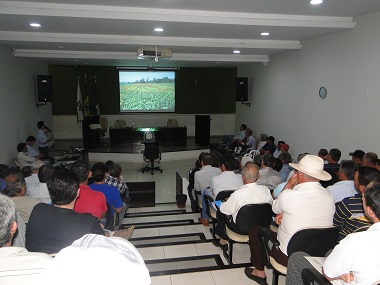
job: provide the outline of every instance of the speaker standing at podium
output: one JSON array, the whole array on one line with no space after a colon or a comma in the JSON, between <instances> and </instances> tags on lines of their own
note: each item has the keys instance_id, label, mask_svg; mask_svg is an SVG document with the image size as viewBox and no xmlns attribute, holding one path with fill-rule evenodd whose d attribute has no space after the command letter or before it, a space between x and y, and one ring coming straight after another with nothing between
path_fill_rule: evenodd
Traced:
<instances>
[{"instance_id":1,"label":"speaker standing at podium","mask_svg":"<svg viewBox=\"0 0 380 285\"><path fill-rule=\"evenodd\" d=\"M51 132L49 128L46 127L43 121L39 121L37 124L38 129L39 129L36 136L38 147L39 145L39 151L44 154L44 158L50 157L49 156L49 149L48 144L51 140L52 142L53 137L49 138L48 139L47 133L50 132Z\"/></svg>"}]
</instances>

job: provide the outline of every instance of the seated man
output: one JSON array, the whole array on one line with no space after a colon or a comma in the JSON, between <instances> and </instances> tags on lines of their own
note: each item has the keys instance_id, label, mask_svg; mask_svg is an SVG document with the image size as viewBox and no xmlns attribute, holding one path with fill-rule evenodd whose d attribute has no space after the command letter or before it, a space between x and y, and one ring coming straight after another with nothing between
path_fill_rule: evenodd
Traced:
<instances>
[{"instance_id":1,"label":"seated man","mask_svg":"<svg viewBox=\"0 0 380 285\"><path fill-rule=\"evenodd\" d=\"M356 165L361 166L362 164L363 157L365 154L365 152L361 150L357 149L359 150L355 150L354 152L350 152L349 154L352 158L352 160Z\"/></svg>"},{"instance_id":2,"label":"seated man","mask_svg":"<svg viewBox=\"0 0 380 285\"><path fill-rule=\"evenodd\" d=\"M198 160L196 160L195 165L189 172L188 170L188 178L189 184L187 188L188 192L188 195L190 199L191 204L191 208L193 212L197 212L199 210L195 198L194 194L196 195L198 195L194 193L194 181L195 173L201 169L201 163L200 159L201 155L200 155Z\"/></svg>"},{"instance_id":3,"label":"seated man","mask_svg":"<svg viewBox=\"0 0 380 285\"><path fill-rule=\"evenodd\" d=\"M353 196L359 193L355 190L354 179L355 173L358 167L352 160L343 160L340 165L340 169L338 173L339 182L336 183L326 188L334 197L334 202L337 203L343 200L344 198Z\"/></svg>"},{"instance_id":4,"label":"seated man","mask_svg":"<svg viewBox=\"0 0 380 285\"><path fill-rule=\"evenodd\" d=\"M78 176L80 185L79 186L80 190L80 194L76 201L74 208L74 211L80 213L89 213L98 219L104 218L106 216L107 208L106 199L104 194L100 192L92 190L87 184L89 178L92 174L90 170L90 164L83 160L79 160L69 165L69 169L75 173Z\"/></svg>"},{"instance_id":5,"label":"seated man","mask_svg":"<svg viewBox=\"0 0 380 285\"><path fill-rule=\"evenodd\" d=\"M269 190L272 190L276 188L279 184L283 182L281 177L279 173L275 170L273 168L275 163L275 159L272 154L267 154L262 157L261 166L261 168L259 172L260 176L257 181L257 184L266 186Z\"/></svg>"},{"instance_id":6,"label":"seated man","mask_svg":"<svg viewBox=\"0 0 380 285\"><path fill-rule=\"evenodd\" d=\"M253 137L253 132L252 130L248 128L245 132L245 138L241 141L240 141L236 144L242 148L242 150L238 153L241 155L246 153L252 150L256 149L256 140L254 136Z\"/></svg>"},{"instance_id":7,"label":"seated man","mask_svg":"<svg viewBox=\"0 0 380 285\"><path fill-rule=\"evenodd\" d=\"M210 187L212 178L222 173L221 169L216 167L211 166L212 161L211 154L209 153L204 152L203 154L202 152L200 159L202 167L199 171L195 172L194 179L194 188L197 192L202 194L202 193L205 189ZM205 219L199 217L199 221L205 226L209 226L209 221ZM198 198L201 199L201 196Z\"/></svg>"},{"instance_id":8,"label":"seated man","mask_svg":"<svg viewBox=\"0 0 380 285\"><path fill-rule=\"evenodd\" d=\"M22 166L20 167L30 166L36 159L36 158L28 156L27 153L26 143L19 143L17 146L17 152L18 150L17 159L18 163Z\"/></svg>"},{"instance_id":9,"label":"seated man","mask_svg":"<svg viewBox=\"0 0 380 285\"><path fill-rule=\"evenodd\" d=\"M20 171L13 173L6 176L6 179L12 181L8 183L7 188L4 192L7 196L11 198L15 204L17 211L24 222L24 223L28 223L29 218L32 211L35 205L41 202L40 201L31 197L25 196L26 192L26 188L25 181L21 172Z\"/></svg>"},{"instance_id":10,"label":"seated man","mask_svg":"<svg viewBox=\"0 0 380 285\"><path fill-rule=\"evenodd\" d=\"M380 254L380 245L379 241L380 237L380 183L370 183L365 191L363 195L363 204L365 213L368 218L372 220L374 224L366 231L362 232L349 234L338 244L326 259L323 265L323 273L326 278L336 284L377 284L380 279ZM287 270L286 285L304 285L301 276L302 269L314 267L306 260L307 253L297 252L290 257Z\"/></svg>"},{"instance_id":11,"label":"seated man","mask_svg":"<svg viewBox=\"0 0 380 285\"><path fill-rule=\"evenodd\" d=\"M51 177L55 170L55 167L51 165L44 165L39 168L38 172L39 184L31 186L28 190L27 188L27 196L37 199L41 202L50 204L51 203L51 199L47 185L47 182Z\"/></svg>"},{"instance_id":12,"label":"seated man","mask_svg":"<svg viewBox=\"0 0 380 285\"><path fill-rule=\"evenodd\" d=\"M23 247L12 246L12 240L18 228L18 225L16 221L16 211L15 206L11 199L5 196L0 194L0 252L1 284L38 284L37 281L39 276L51 260L53 258L44 253L35 253L29 252Z\"/></svg>"},{"instance_id":13,"label":"seated man","mask_svg":"<svg viewBox=\"0 0 380 285\"><path fill-rule=\"evenodd\" d=\"M90 214L83 214L73 211L76 199L80 194L78 177L71 171L66 169L60 169L55 171L47 183L48 188L52 201L53 205L49 205L42 203L35 206L30 217L26 232L26 248L30 251L38 252L55 253L59 252L64 247L69 246L72 242L86 234L91 233L105 235L99 220Z\"/></svg>"},{"instance_id":14,"label":"seated man","mask_svg":"<svg viewBox=\"0 0 380 285\"><path fill-rule=\"evenodd\" d=\"M27 193L28 191L28 189L33 186L38 186L38 185L40 182L38 177L38 173L39 169L45 163L41 160L36 160L36 161L32 163L31 167L32 171L32 175L28 177L25 178Z\"/></svg>"},{"instance_id":15,"label":"seated man","mask_svg":"<svg viewBox=\"0 0 380 285\"><path fill-rule=\"evenodd\" d=\"M362 159L362 166L367 166L371 167L376 168L376 163L378 159L378 157L376 153L372 152L369 152L365 153Z\"/></svg>"},{"instance_id":16,"label":"seated man","mask_svg":"<svg viewBox=\"0 0 380 285\"><path fill-rule=\"evenodd\" d=\"M107 174L105 180L105 181L108 185L112 186L117 187L120 193L121 196L125 193L124 197L129 198L129 190L127 185L122 177L122 173L121 175L122 170L121 166L118 164L113 164L109 166L108 176Z\"/></svg>"},{"instance_id":17,"label":"seated man","mask_svg":"<svg viewBox=\"0 0 380 285\"><path fill-rule=\"evenodd\" d=\"M46 162L48 164L52 164L52 166L55 162L55 159L52 157L51 156L45 157L43 153L40 153L37 149L33 147L35 145L36 139L34 136L30 136L26 139L26 143L27 151L28 156L36 158Z\"/></svg>"},{"instance_id":18,"label":"seated man","mask_svg":"<svg viewBox=\"0 0 380 285\"><path fill-rule=\"evenodd\" d=\"M123 239L113 237L109 238L103 236L91 234L87 234L75 241L69 246L58 253L51 263L43 273L39 285L51 285L54 279L54 285L65 285L82 283L81 280L86 280L86 283L93 285L118 284L152 285L148 270L141 255L131 243ZM118 272L122 272L128 281L124 282L120 280L121 278ZM63 268L70 268L70 274L62 274ZM109 271L109 275L104 273Z\"/></svg>"},{"instance_id":19,"label":"seated man","mask_svg":"<svg viewBox=\"0 0 380 285\"><path fill-rule=\"evenodd\" d=\"M284 152L279 155L279 160L280 158L283 163L283 166L279 173L281 177L283 182L286 182L288 177L291 170L290 166L288 164L292 162L292 158L290 154L286 152Z\"/></svg>"},{"instance_id":20,"label":"seated man","mask_svg":"<svg viewBox=\"0 0 380 285\"><path fill-rule=\"evenodd\" d=\"M333 222L334 222L334 226L340 227L339 241L349 234L359 230L366 230L373 223L365 215L362 200L362 195L364 192L367 185L372 182L380 182L380 172L376 169L371 167L365 166L361 166L355 173L354 180L354 184L356 189L359 193L354 196L350 197L344 199L336 205L336 209Z\"/></svg>"},{"instance_id":21,"label":"seated man","mask_svg":"<svg viewBox=\"0 0 380 285\"><path fill-rule=\"evenodd\" d=\"M266 144L260 149L260 154L264 155L265 154L273 154L275 151L276 150L275 139L273 136L268 136L266 140Z\"/></svg>"},{"instance_id":22,"label":"seated man","mask_svg":"<svg viewBox=\"0 0 380 285\"><path fill-rule=\"evenodd\" d=\"M245 124L241 124L239 130L239 131L232 139L230 136L226 135L223 137L223 142L224 144L228 144L232 143L231 149L234 145L234 142L237 141L242 141L245 137L245 130L247 129L247 125Z\"/></svg>"},{"instance_id":23,"label":"seated man","mask_svg":"<svg viewBox=\"0 0 380 285\"><path fill-rule=\"evenodd\" d=\"M340 166L338 162L339 162L341 156L341 152L339 149L336 148L330 149L329 153L325 156L326 161L329 163L325 164L324 169L326 171L330 170L332 171L337 175L338 175L339 169Z\"/></svg>"},{"instance_id":24,"label":"seated man","mask_svg":"<svg viewBox=\"0 0 380 285\"><path fill-rule=\"evenodd\" d=\"M223 157L221 162L221 166L222 174L212 177L210 188L205 189L202 194L202 218L208 220L209 218L206 212L207 204L206 206L206 201L204 197L206 195L211 196L215 201L215 199L219 192L226 190L234 190L238 189L243 185L242 176L239 174L235 174L234 170L235 166L235 158L231 156L226 156L228 157Z\"/></svg>"},{"instance_id":25,"label":"seated man","mask_svg":"<svg viewBox=\"0 0 380 285\"><path fill-rule=\"evenodd\" d=\"M278 141L276 150L275 151L273 154L273 155L275 158L279 158L279 156L282 152L281 149L283 144L284 146L285 142L283 141Z\"/></svg>"},{"instance_id":26,"label":"seated man","mask_svg":"<svg viewBox=\"0 0 380 285\"><path fill-rule=\"evenodd\" d=\"M269 254L280 264L286 266L288 261L287 248L290 239L298 230L308 227L317 227L332 226L332 220L334 213L334 204L332 196L329 192L320 185L319 180L328 180L332 177L323 170L324 163L322 159L313 155L305 155L298 164L291 163L290 166L297 170L278 197L273 203L273 212L277 214L275 221L279 226L277 238L280 243L279 249L274 246ZM259 227L253 227L249 233L249 242L251 253L251 261L254 268L246 267L245 272L247 277L261 284L266 284L266 276L264 270L264 264L261 259L262 253L261 242L258 236L258 231Z\"/></svg>"},{"instance_id":27,"label":"seated man","mask_svg":"<svg viewBox=\"0 0 380 285\"><path fill-rule=\"evenodd\" d=\"M243 166L242 173L242 178L244 186L235 191L231 195L227 201L221 204L220 211L217 211L217 225L214 232L220 237L220 241L213 240L212 243L216 246L220 247L224 250L227 250L227 239L225 231L225 220L222 214L232 215L233 223L232 222L228 224L230 228L238 230L235 224L238 211L245 205L252 204L262 204L267 203L272 204L273 199L268 188L257 184L256 182L259 176L259 170L257 165L252 162L248 162Z\"/></svg>"},{"instance_id":28,"label":"seated man","mask_svg":"<svg viewBox=\"0 0 380 285\"><path fill-rule=\"evenodd\" d=\"M100 162L94 164L91 169L92 175L94 182L93 184L89 185L91 189L96 191L101 192L105 195L106 201L111 209L112 216L114 216L116 211L119 216L119 224L115 225L115 230L117 230L122 222L126 212L127 208L126 204L121 200L120 194L117 188L109 185L105 183L106 169L104 163Z\"/></svg>"}]
</instances>

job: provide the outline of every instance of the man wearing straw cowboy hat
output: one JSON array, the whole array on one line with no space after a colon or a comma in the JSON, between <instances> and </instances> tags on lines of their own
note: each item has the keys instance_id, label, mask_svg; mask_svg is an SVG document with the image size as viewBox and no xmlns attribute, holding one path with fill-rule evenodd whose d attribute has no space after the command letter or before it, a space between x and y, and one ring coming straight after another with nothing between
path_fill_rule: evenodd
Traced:
<instances>
[{"instance_id":1,"label":"man wearing straw cowboy hat","mask_svg":"<svg viewBox=\"0 0 380 285\"><path fill-rule=\"evenodd\" d=\"M279 248L273 247L270 254L277 262L285 266L287 265L288 258L287 253L287 245L294 233L303 228L310 227L315 227L332 226L335 209L334 201L332 195L324 188L320 185L319 180L326 181L331 179L331 175L323 170L324 162L321 158L313 155L307 155L302 158L298 164L290 163L289 165L295 169L296 173L291 177L281 193L273 203L273 212L277 214L275 220L279 227L277 237L280 243ZM261 259L261 248L257 232L259 227L253 227L249 233L249 241L251 253L251 260L254 270L249 267L245 268L245 272L246 276L260 284L267 284L264 269L264 265Z\"/></svg>"}]
</instances>

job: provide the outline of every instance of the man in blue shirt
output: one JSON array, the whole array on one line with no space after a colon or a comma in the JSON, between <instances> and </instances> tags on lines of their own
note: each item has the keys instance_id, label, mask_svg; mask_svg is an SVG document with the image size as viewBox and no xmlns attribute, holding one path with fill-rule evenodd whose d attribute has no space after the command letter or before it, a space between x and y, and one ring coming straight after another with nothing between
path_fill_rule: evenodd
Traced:
<instances>
[{"instance_id":1,"label":"man in blue shirt","mask_svg":"<svg viewBox=\"0 0 380 285\"><path fill-rule=\"evenodd\" d=\"M104 164L100 162L93 165L91 170L93 179L94 179L94 184L89 185L91 189L101 192L105 195L107 204L111 207L111 213L113 217L115 211L119 216L119 223L115 226L114 230L118 230L119 227L123 220L127 208L126 204L122 200L120 194L117 187L111 186L106 183L105 182L106 168Z\"/></svg>"}]
</instances>

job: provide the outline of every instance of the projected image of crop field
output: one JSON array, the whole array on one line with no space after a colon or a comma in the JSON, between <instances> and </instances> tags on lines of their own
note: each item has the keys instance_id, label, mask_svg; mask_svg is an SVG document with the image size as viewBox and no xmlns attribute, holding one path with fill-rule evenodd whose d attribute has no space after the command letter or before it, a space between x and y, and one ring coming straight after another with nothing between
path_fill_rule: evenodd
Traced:
<instances>
[{"instance_id":1,"label":"projected image of crop field","mask_svg":"<svg viewBox=\"0 0 380 285\"><path fill-rule=\"evenodd\" d=\"M140 72L136 78L136 73L132 76L130 73L126 74L130 77L122 78L120 74L120 111L138 111L136 112L145 111L172 112L175 110L175 82L174 73L171 73L169 77L166 71L163 77L158 77L156 73L154 77L150 72L147 77L144 72Z\"/></svg>"}]
</instances>

